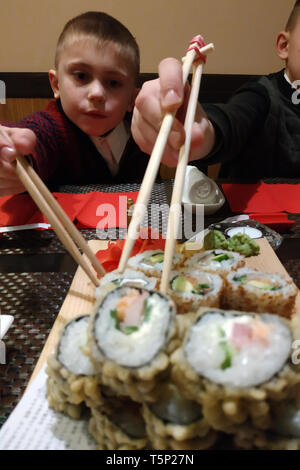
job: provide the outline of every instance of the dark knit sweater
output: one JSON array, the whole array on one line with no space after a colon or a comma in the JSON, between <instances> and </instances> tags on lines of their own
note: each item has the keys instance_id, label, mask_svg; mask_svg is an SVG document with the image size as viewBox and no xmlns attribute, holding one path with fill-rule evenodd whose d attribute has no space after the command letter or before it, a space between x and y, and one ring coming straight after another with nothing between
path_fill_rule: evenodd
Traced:
<instances>
[{"instance_id":1,"label":"dark knit sweater","mask_svg":"<svg viewBox=\"0 0 300 470\"><path fill-rule=\"evenodd\" d=\"M63 112L60 102L53 99L48 104L44 110L30 115L18 123L5 123L11 127L29 128L34 131L37 136L37 144L33 156L33 164L40 177L49 184L77 184L123 182L131 182L141 180L148 164L149 156L140 151L131 136L128 142L120 161L118 174L112 176L105 160L100 154L88 136L72 123Z\"/></svg>"},{"instance_id":2,"label":"dark knit sweater","mask_svg":"<svg viewBox=\"0 0 300 470\"><path fill-rule=\"evenodd\" d=\"M226 104L213 105L215 104L203 105L216 130L216 144L212 153L202 160L202 164L210 164L222 162L220 176L229 178L260 179L264 177L300 177L300 105L292 103L292 96L295 91L286 80L283 70L277 73L251 80L240 88Z\"/></svg>"}]
</instances>

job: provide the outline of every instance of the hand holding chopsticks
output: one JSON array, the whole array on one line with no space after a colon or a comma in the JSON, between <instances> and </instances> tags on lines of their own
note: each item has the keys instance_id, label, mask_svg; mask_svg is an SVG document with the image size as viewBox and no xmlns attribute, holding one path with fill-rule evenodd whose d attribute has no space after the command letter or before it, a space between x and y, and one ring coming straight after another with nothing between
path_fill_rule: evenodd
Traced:
<instances>
[{"instance_id":1,"label":"hand holding chopsticks","mask_svg":"<svg viewBox=\"0 0 300 470\"><path fill-rule=\"evenodd\" d=\"M37 205L47 218L55 231L58 237L74 259L82 268L96 287L99 283L97 277L89 265L85 258L83 258L75 243L76 242L91 263L96 272L100 275L105 274L105 270L84 239L43 182L24 156L18 155L16 159L16 172L21 181ZM0 125L0 132L9 142L11 140L4 128Z\"/></svg>"},{"instance_id":2,"label":"hand holding chopsticks","mask_svg":"<svg viewBox=\"0 0 300 470\"><path fill-rule=\"evenodd\" d=\"M129 228L127 237L118 268L119 272L123 272L125 268L139 230L149 199L150 195L159 167L160 163L176 113L167 113L164 118L156 141L151 156L141 187ZM189 102L190 102L186 120L186 142L181 150L178 165L180 169L174 186L172 204L175 204L177 200L179 207L182 195L183 181L190 148L190 137L191 129L194 119L200 84L202 73L202 63L205 62L205 54L213 50L213 43L203 47L203 41L200 35L191 41L191 45L184 59L182 71L183 75L183 85L185 84L191 68L194 63L197 55L192 91ZM167 265L167 271L163 275L164 279L164 283L161 289L165 290L169 269L170 259L173 255L175 241L179 219L179 215L169 218L168 236L172 237L173 241L169 243L167 261L165 256L164 266ZM179 209L175 207L177 213Z\"/></svg>"}]
</instances>

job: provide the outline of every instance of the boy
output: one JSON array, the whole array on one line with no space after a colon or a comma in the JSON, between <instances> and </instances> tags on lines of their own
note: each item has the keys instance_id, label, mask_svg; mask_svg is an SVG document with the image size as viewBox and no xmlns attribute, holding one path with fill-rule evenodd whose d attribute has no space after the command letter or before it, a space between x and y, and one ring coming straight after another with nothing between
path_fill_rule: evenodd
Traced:
<instances>
[{"instance_id":1,"label":"boy","mask_svg":"<svg viewBox=\"0 0 300 470\"><path fill-rule=\"evenodd\" d=\"M13 164L17 152L31 156L34 168L47 183L97 183L115 181L127 181L143 174L149 159L137 147L130 135L130 126L126 114L132 111L137 91L137 81L139 73L139 51L137 43L129 31L118 21L105 13L97 12L87 12L69 21L62 32L58 41L55 60L55 69L49 71L49 77L54 96L44 111L36 113L24 119L18 124L9 123L6 129L14 145L0 137L0 196L25 191L15 174Z\"/></svg>"},{"instance_id":2,"label":"boy","mask_svg":"<svg viewBox=\"0 0 300 470\"><path fill-rule=\"evenodd\" d=\"M248 178L255 179L278 176L285 177L300 177L300 120L299 93L293 85L294 80L300 80L300 0L297 0L284 31L278 34L276 46L278 55L286 64L285 70L250 81L239 89L227 104L213 105L215 104L204 105L204 109L199 105L197 118L193 129L191 159L197 166L222 162L220 177L244 179ZM150 153L164 112L177 109L188 100L188 91L183 91L181 81L181 65L174 59L167 59L160 64L160 80L147 84L141 91L137 99L132 124L133 135L140 148ZM176 166L177 150L184 140L184 132L179 118L174 125L163 160L168 166Z\"/></svg>"}]
</instances>

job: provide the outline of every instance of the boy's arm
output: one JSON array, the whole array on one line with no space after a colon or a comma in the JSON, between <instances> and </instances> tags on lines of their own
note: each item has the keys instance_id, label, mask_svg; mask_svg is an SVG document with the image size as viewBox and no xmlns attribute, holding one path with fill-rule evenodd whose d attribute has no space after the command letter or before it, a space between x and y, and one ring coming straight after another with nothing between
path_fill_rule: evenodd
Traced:
<instances>
[{"instance_id":1,"label":"boy's arm","mask_svg":"<svg viewBox=\"0 0 300 470\"><path fill-rule=\"evenodd\" d=\"M243 153L252 142L258 140L264 128L264 124L270 107L270 99L264 86L257 82L253 81L240 88L230 99L226 104L208 104L204 106L206 112L215 129L216 138L214 147L208 156L203 161L207 164L211 164L228 161L232 160Z\"/></svg>"},{"instance_id":2,"label":"boy's arm","mask_svg":"<svg viewBox=\"0 0 300 470\"><path fill-rule=\"evenodd\" d=\"M9 137L9 140L0 135L0 196L10 195L20 193L26 191L15 172L15 161L17 154L27 155L33 152L36 142L36 135L30 130L17 128L5 127L5 130Z\"/></svg>"},{"instance_id":3,"label":"boy's arm","mask_svg":"<svg viewBox=\"0 0 300 470\"><path fill-rule=\"evenodd\" d=\"M255 139L262 129L270 104L265 88L260 84L253 82L236 93L227 104L205 106L205 112L199 103L192 133L190 161L197 165L197 160L201 160L206 165L232 159L242 152L249 143L249 139ZM160 63L159 72L159 79L144 84L136 100L132 124L132 134L137 143L144 152L151 153L164 115L167 111L178 111L168 141L162 162L169 166L176 166L178 157L178 150L183 143L185 134L182 124L189 96L189 90L187 86L184 91L182 84L182 77L181 64L174 59L166 59Z\"/></svg>"},{"instance_id":4,"label":"boy's arm","mask_svg":"<svg viewBox=\"0 0 300 470\"><path fill-rule=\"evenodd\" d=\"M21 121L17 123L2 123L11 141L7 141L4 137L0 136L0 196L15 194L26 191L16 174L14 168L16 156L19 153L23 155L30 155L33 166L39 175L43 180L47 180L54 172L57 167L59 155L63 152L61 145L62 139L61 132L55 120L52 116L45 112L38 112L25 118Z\"/></svg>"}]
</instances>

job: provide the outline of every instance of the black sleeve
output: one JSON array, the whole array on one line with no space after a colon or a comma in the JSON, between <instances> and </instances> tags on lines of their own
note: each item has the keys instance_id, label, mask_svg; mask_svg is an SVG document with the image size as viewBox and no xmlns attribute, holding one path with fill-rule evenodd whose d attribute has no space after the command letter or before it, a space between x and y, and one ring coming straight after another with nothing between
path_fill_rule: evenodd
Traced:
<instances>
[{"instance_id":1,"label":"black sleeve","mask_svg":"<svg viewBox=\"0 0 300 470\"><path fill-rule=\"evenodd\" d=\"M211 153L203 159L203 163L210 165L211 164L232 160L246 148L252 140L256 138L262 131L270 106L270 100L265 87L259 83L255 82L244 86L238 90L226 104L205 104L203 107L215 129L216 135L216 140L215 145Z\"/></svg>"}]
</instances>

